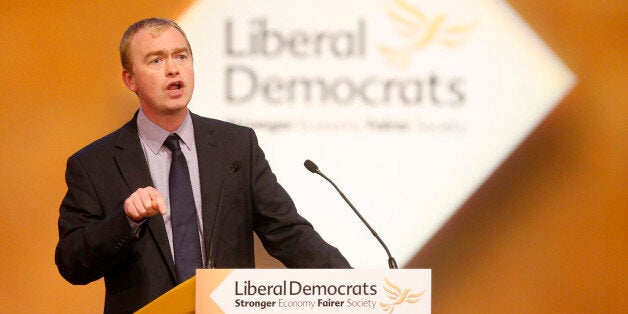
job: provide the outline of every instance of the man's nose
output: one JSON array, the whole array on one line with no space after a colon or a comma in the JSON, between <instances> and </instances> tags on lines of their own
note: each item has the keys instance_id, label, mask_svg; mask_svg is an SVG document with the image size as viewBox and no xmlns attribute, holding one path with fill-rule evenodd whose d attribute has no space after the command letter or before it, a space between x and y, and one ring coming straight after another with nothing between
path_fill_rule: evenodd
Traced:
<instances>
[{"instance_id":1,"label":"man's nose","mask_svg":"<svg viewBox=\"0 0 628 314\"><path fill-rule=\"evenodd\" d=\"M179 74L179 71L178 66L174 60L170 58L168 58L165 63L166 75L170 77L171 76L175 76Z\"/></svg>"}]
</instances>

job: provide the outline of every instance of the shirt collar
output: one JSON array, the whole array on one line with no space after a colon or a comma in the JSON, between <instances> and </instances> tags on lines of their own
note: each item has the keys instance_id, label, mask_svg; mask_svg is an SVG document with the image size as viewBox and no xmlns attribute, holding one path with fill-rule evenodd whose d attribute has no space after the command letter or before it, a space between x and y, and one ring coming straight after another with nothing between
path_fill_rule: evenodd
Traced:
<instances>
[{"instance_id":1,"label":"shirt collar","mask_svg":"<svg viewBox=\"0 0 628 314\"><path fill-rule=\"evenodd\" d=\"M149 147L153 154L157 155L167 137L171 134L175 133L179 135L183 143L182 148L191 149L195 143L194 140L194 132L190 112L188 110L183 122L179 128L172 133L162 128L151 121L147 118L140 108L137 118L137 123L139 135L140 137L146 144Z\"/></svg>"}]
</instances>

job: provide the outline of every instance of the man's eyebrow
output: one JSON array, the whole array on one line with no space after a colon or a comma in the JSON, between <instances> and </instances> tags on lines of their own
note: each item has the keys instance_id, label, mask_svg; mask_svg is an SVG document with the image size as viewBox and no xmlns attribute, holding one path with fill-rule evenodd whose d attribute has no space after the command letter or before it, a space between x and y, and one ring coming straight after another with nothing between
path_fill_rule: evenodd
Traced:
<instances>
[{"instance_id":1,"label":"man's eyebrow","mask_svg":"<svg viewBox=\"0 0 628 314\"><path fill-rule=\"evenodd\" d=\"M144 59L147 59L154 56L162 56L166 54L166 51L164 50L158 50L154 51L151 51L145 54Z\"/></svg>"},{"instance_id":2,"label":"man's eyebrow","mask_svg":"<svg viewBox=\"0 0 628 314\"><path fill-rule=\"evenodd\" d=\"M177 48L173 50L173 53L176 54L184 52L189 53L189 49L186 47L180 47L182 48Z\"/></svg>"},{"instance_id":3,"label":"man's eyebrow","mask_svg":"<svg viewBox=\"0 0 628 314\"><path fill-rule=\"evenodd\" d=\"M154 56L161 56L169 54L169 52L165 50L154 50L156 51L151 51L145 54L144 60L151 57ZM181 48L176 48L172 50L172 54L178 54L184 52L189 53L189 49L186 47L179 47Z\"/></svg>"}]
</instances>

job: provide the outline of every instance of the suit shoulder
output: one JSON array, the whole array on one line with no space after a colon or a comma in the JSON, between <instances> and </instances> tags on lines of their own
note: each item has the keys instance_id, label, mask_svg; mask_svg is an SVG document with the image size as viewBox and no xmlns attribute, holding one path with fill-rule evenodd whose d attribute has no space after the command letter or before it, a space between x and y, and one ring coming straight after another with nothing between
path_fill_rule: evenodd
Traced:
<instances>
[{"instance_id":1,"label":"suit shoulder","mask_svg":"<svg viewBox=\"0 0 628 314\"><path fill-rule=\"evenodd\" d=\"M229 122L221 120L211 118L203 117L192 113L193 123L199 124L202 128L223 134L237 135L244 136L250 136L254 131L249 127L244 126Z\"/></svg>"},{"instance_id":2,"label":"suit shoulder","mask_svg":"<svg viewBox=\"0 0 628 314\"><path fill-rule=\"evenodd\" d=\"M70 158L77 158L81 159L96 156L100 156L112 153L114 149L117 144L120 133L126 133L133 132L133 128L135 130L135 134L137 134L137 130L136 127L133 127L131 121L123 126L116 130L96 140L82 148L73 154Z\"/></svg>"}]
</instances>

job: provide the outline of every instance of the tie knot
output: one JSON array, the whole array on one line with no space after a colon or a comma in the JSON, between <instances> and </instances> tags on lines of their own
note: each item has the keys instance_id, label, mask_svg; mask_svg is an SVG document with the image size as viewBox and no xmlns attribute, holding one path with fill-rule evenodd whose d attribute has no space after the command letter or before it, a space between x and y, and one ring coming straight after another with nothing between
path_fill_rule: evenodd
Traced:
<instances>
[{"instance_id":1,"label":"tie knot","mask_svg":"<svg viewBox=\"0 0 628 314\"><path fill-rule=\"evenodd\" d=\"M163 145L167 147L170 151L174 152L175 151L180 150L180 146L179 141L180 137L175 133L170 135L169 135L164 142L164 144Z\"/></svg>"}]
</instances>

